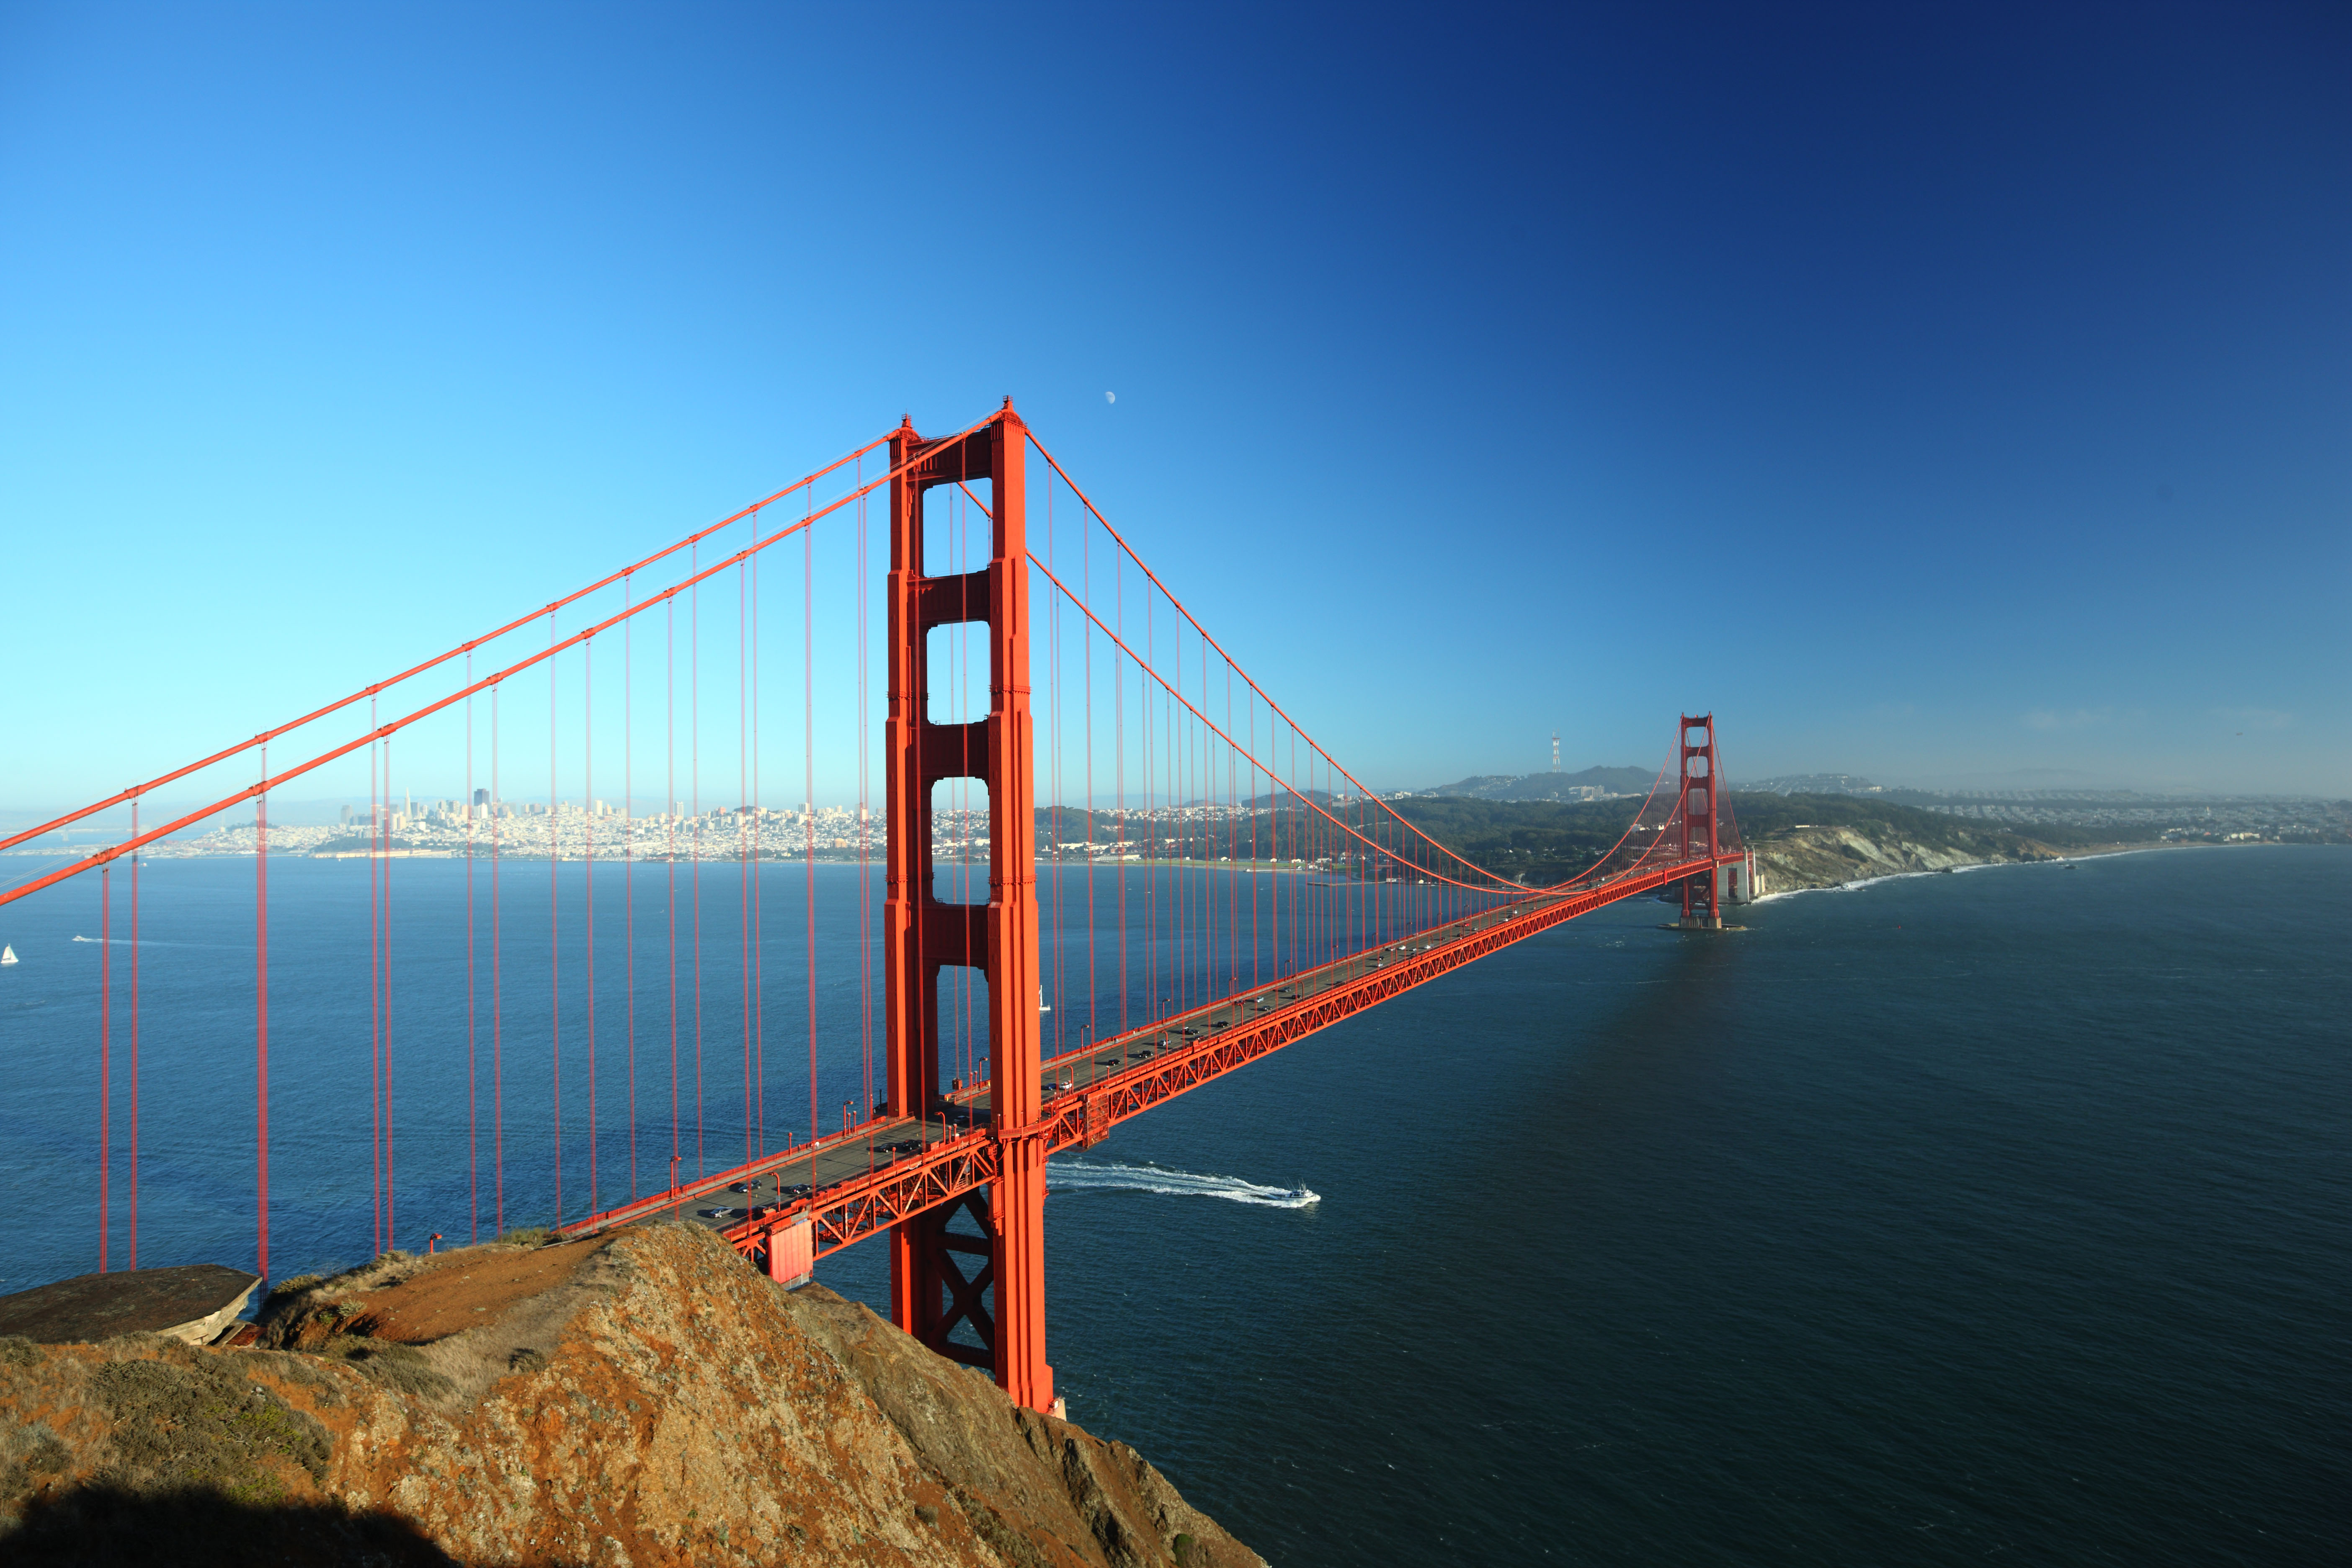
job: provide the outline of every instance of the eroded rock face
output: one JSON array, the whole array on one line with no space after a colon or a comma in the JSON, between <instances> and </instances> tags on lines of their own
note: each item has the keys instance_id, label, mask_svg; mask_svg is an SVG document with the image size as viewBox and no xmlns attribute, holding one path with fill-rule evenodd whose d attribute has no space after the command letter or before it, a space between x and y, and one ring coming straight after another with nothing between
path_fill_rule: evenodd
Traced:
<instances>
[{"instance_id":1,"label":"eroded rock face","mask_svg":"<svg viewBox=\"0 0 2352 1568\"><path fill-rule=\"evenodd\" d=\"M1135 1451L1013 1405L984 1377L933 1354L867 1310L816 1286L784 1293L698 1226L658 1225L556 1247L467 1247L430 1259L393 1259L273 1301L255 1349L197 1349L147 1334L88 1345L0 1344L0 1556L21 1562L238 1561L516 1563L947 1563L1243 1568L1260 1560L1193 1509Z\"/></svg>"},{"instance_id":2,"label":"eroded rock face","mask_svg":"<svg viewBox=\"0 0 2352 1568\"><path fill-rule=\"evenodd\" d=\"M1897 832L1856 826L1822 826L1787 830L1752 845L1761 884L1768 893L1837 886L1854 879L2053 858L2053 850L2014 835L1985 833L1960 846L1926 846L1906 839Z\"/></svg>"}]
</instances>

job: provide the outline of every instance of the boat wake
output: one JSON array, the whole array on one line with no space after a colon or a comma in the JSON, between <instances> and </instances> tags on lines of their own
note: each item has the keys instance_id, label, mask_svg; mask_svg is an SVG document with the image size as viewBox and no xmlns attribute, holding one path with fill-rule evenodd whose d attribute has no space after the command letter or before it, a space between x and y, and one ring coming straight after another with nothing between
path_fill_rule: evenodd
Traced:
<instances>
[{"instance_id":1,"label":"boat wake","mask_svg":"<svg viewBox=\"0 0 2352 1568\"><path fill-rule=\"evenodd\" d=\"M1094 1190L1122 1190L1216 1198L1255 1205L1291 1209L1307 1208L1320 1203L1319 1194L1304 1187L1290 1189L1256 1184L1234 1177L1194 1173L1152 1166L1136 1166L1120 1163L1094 1163L1072 1160L1050 1162L1047 1167L1048 1188L1055 1193Z\"/></svg>"}]
</instances>

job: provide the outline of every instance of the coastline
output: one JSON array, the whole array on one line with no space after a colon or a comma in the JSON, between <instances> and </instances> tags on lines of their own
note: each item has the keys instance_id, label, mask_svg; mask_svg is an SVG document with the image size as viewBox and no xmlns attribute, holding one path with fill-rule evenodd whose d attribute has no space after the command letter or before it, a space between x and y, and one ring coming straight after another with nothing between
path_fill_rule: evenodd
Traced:
<instances>
[{"instance_id":1,"label":"coastline","mask_svg":"<svg viewBox=\"0 0 2352 1568\"><path fill-rule=\"evenodd\" d=\"M2259 844L2189 844L2156 841L2097 846L2073 851L2052 850L2048 856L2031 858L1993 858L1948 866L1893 871L1866 877L1769 890L1751 901L1759 904L1808 893L1853 891L1887 881L1986 870L2002 867L2052 866L2160 851L2255 848L2266 847Z\"/></svg>"}]
</instances>

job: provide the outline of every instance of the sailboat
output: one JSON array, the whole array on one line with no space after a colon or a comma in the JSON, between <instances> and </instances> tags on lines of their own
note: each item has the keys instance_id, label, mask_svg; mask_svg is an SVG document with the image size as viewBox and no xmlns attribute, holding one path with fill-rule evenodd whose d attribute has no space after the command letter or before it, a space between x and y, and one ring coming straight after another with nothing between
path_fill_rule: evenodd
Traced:
<instances>
[{"instance_id":1,"label":"sailboat","mask_svg":"<svg viewBox=\"0 0 2352 1568\"><path fill-rule=\"evenodd\" d=\"M19 962L11 946L0 945L0 966L14 965Z\"/></svg>"}]
</instances>

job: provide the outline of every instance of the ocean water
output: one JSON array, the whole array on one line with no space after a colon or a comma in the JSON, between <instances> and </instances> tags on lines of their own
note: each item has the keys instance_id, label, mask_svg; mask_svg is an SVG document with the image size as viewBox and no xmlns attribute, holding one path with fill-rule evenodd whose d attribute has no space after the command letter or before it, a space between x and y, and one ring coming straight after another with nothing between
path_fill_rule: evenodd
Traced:
<instances>
[{"instance_id":1,"label":"ocean water","mask_svg":"<svg viewBox=\"0 0 2352 1568\"><path fill-rule=\"evenodd\" d=\"M1319 1202L1290 1209L1077 1184L1048 1199L1050 1342L1074 1418L1137 1444L1199 1504L1276 1563L2276 1563L2343 1562L2352 1478L2352 854L2284 847L2162 853L1899 879L1767 901L1721 937L1660 931L1656 904L1622 905L1524 943L1123 1128L1087 1160L1312 1190Z\"/></svg>"},{"instance_id":2,"label":"ocean water","mask_svg":"<svg viewBox=\"0 0 2352 1568\"><path fill-rule=\"evenodd\" d=\"M1636 900L1533 939L1146 1116L1056 1169L1047 1206L1049 1345L1074 1420L1137 1446L1204 1510L1278 1564L1540 1562L2301 1563L2341 1561L2352 1447L2352 855L2326 847L2167 852L1910 879L1769 900L1719 937L1662 931L1663 905ZM250 1012L249 861L158 866L146 883L142 1260L240 1259L250 1251ZM26 1283L93 1266L94 1070L88 1046L95 906L0 910L26 964L0 973L0 1043L13 1071L0 1110L0 1193L16 1237L7 1272ZM306 898L346 907L353 868L293 863L273 876L276 956L354 968L360 995L293 995L275 1046L278 1272L363 1257L372 1238L364 942L299 914ZM446 1108L462 1032L462 953L431 946L425 913L456 895L445 867L403 879L419 934L400 950L404 1091ZM464 1126L420 1106L404 1111L400 1233L468 1222ZM552 1146L544 1041L509 1065L509 1206L550 1201L521 1172ZM856 1079L854 982L821 995L820 1116ZM707 974L706 1073L735 1073L740 1022ZM836 1289L880 1300L880 1248L867 1245L819 1266ZM706 1095L706 1156L740 1154L740 1089ZM822 940L845 943L856 889L847 871L820 893ZM638 1089L667 1111L666 1017ZM666 1121L635 1150L647 1185L672 1148ZM629 1142L607 1132L599 1178L621 1185ZM705 940L740 943L716 912Z\"/></svg>"}]
</instances>

